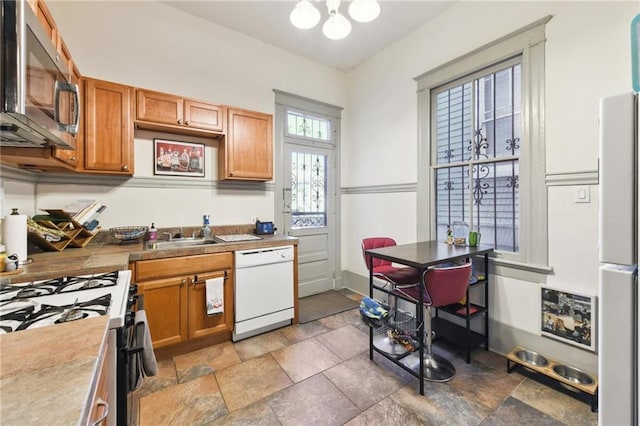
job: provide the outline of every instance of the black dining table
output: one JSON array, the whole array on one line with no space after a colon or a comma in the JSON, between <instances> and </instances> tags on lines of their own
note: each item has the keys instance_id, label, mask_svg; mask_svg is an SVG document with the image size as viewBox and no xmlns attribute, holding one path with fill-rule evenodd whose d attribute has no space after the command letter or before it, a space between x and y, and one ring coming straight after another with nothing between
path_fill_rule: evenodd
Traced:
<instances>
[{"instance_id":1,"label":"black dining table","mask_svg":"<svg viewBox=\"0 0 640 426\"><path fill-rule=\"evenodd\" d=\"M374 287L373 274L373 258L388 260L395 263L415 268L420 271L419 300L423 300L424 284L424 272L432 266L452 261L480 256L484 257L484 268L485 280L488 269L488 255L494 252L493 246L483 245L472 247L462 245L448 244L442 241L436 241L432 240L373 249L365 251L369 263L369 272L370 292L369 296L373 298L373 288L384 291L381 287ZM423 309L416 307L417 334L419 342L419 354L420 360L418 373L399 362L397 358L377 349L373 343L373 336L374 330L370 328L370 359L373 359L374 350L392 361L420 379L420 394L424 396L424 343L422 337L424 333ZM488 348L488 330L486 330L487 336L487 350ZM488 314L485 322L488 327ZM487 295L485 290L485 300Z\"/></svg>"}]
</instances>

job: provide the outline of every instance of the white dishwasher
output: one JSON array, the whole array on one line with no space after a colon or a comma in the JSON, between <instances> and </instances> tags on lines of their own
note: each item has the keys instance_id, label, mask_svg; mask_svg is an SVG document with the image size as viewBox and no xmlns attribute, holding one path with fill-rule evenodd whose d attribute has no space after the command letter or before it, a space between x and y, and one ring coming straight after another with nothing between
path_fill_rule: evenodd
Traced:
<instances>
[{"instance_id":1,"label":"white dishwasher","mask_svg":"<svg viewBox=\"0 0 640 426\"><path fill-rule=\"evenodd\" d=\"M235 251L235 323L232 340L236 341L290 324L294 314L293 262L294 258L294 246L286 246L260 249Z\"/></svg>"}]
</instances>

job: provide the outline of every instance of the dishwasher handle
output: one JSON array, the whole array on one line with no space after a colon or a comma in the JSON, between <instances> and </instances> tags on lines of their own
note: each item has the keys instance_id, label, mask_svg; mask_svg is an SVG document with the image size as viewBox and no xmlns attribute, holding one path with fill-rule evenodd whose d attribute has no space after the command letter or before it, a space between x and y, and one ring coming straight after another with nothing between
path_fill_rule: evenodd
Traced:
<instances>
[{"instance_id":1,"label":"dishwasher handle","mask_svg":"<svg viewBox=\"0 0 640 426\"><path fill-rule=\"evenodd\" d=\"M290 262L294 260L294 251L293 246L285 246L281 247L236 251L235 254L235 264L236 268L243 268L286 262Z\"/></svg>"}]
</instances>

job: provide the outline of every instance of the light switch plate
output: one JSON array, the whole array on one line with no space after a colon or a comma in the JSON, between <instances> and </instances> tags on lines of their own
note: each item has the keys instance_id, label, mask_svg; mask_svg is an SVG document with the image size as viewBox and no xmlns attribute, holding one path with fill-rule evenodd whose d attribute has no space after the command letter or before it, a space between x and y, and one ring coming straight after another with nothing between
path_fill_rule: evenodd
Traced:
<instances>
[{"instance_id":1,"label":"light switch plate","mask_svg":"<svg viewBox=\"0 0 640 426\"><path fill-rule=\"evenodd\" d=\"M578 186L575 190L575 197L574 199L575 203L590 203L590 187L588 186Z\"/></svg>"}]
</instances>

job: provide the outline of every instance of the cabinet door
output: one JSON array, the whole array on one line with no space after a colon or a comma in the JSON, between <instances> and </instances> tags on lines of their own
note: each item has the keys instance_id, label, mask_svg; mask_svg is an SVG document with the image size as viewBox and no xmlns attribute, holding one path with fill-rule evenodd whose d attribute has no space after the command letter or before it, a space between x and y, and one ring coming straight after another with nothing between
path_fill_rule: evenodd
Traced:
<instances>
[{"instance_id":1,"label":"cabinet door","mask_svg":"<svg viewBox=\"0 0 640 426\"><path fill-rule=\"evenodd\" d=\"M187 341L187 317L188 277L175 277L170 278L144 282L139 283L138 291L143 297L143 305L145 309L154 348L159 348Z\"/></svg>"},{"instance_id":2,"label":"cabinet door","mask_svg":"<svg viewBox=\"0 0 640 426\"><path fill-rule=\"evenodd\" d=\"M85 162L84 167L86 171L104 172L108 173L132 175L134 171L133 156L133 122L131 114L131 105L132 89L127 86L109 82L91 79L85 79L85 142Z\"/></svg>"},{"instance_id":3,"label":"cabinet door","mask_svg":"<svg viewBox=\"0 0 640 426\"><path fill-rule=\"evenodd\" d=\"M136 120L140 120L172 125L183 125L183 99L178 97L162 93L140 90L136 90Z\"/></svg>"},{"instance_id":4,"label":"cabinet door","mask_svg":"<svg viewBox=\"0 0 640 426\"><path fill-rule=\"evenodd\" d=\"M228 109L227 132L226 142L221 143L220 162L220 179L258 180L265 181L273 179L273 151L272 138L273 128L271 115L236 109Z\"/></svg>"},{"instance_id":5,"label":"cabinet door","mask_svg":"<svg viewBox=\"0 0 640 426\"><path fill-rule=\"evenodd\" d=\"M198 128L206 130L223 132L223 106L185 100L184 105L184 113L185 125L194 128Z\"/></svg>"},{"instance_id":6,"label":"cabinet door","mask_svg":"<svg viewBox=\"0 0 640 426\"><path fill-rule=\"evenodd\" d=\"M224 281L224 312L219 314L207 315L206 301L206 280L221 277L225 277L225 271L221 271L203 274L198 274L192 281L189 290L189 310L188 333L189 339L197 338L225 332L229 332L233 331L234 313L233 274L231 269L228 269Z\"/></svg>"},{"instance_id":7,"label":"cabinet door","mask_svg":"<svg viewBox=\"0 0 640 426\"><path fill-rule=\"evenodd\" d=\"M35 4L35 10L36 15L42 26L49 38L54 44L54 46L57 45L57 38L58 34L56 25L54 20L49 10L44 1L38 0Z\"/></svg>"}]
</instances>

